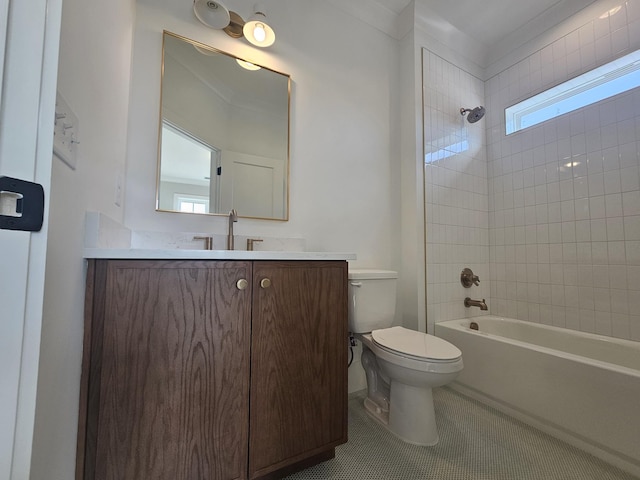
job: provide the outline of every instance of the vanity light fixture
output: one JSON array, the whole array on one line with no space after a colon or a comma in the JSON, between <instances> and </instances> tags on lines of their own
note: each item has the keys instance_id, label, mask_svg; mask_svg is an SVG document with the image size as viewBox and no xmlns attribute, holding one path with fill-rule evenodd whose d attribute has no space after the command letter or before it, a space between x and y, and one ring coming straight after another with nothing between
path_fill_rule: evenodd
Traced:
<instances>
[{"instance_id":1,"label":"vanity light fixture","mask_svg":"<svg viewBox=\"0 0 640 480\"><path fill-rule=\"evenodd\" d=\"M224 29L230 22L230 13L226 6L218 1L210 0L194 0L193 7L195 15L202 23L211 28L216 29Z\"/></svg>"},{"instance_id":2,"label":"vanity light fixture","mask_svg":"<svg viewBox=\"0 0 640 480\"><path fill-rule=\"evenodd\" d=\"M261 4L254 7L254 14L248 19L243 28L244 35L249 42L258 47L267 47L272 45L275 41L275 34L272 28L268 25L264 8Z\"/></svg>"},{"instance_id":3,"label":"vanity light fixture","mask_svg":"<svg viewBox=\"0 0 640 480\"><path fill-rule=\"evenodd\" d=\"M233 38L240 38L244 36L251 44L262 48L271 46L275 41L275 33L271 26L267 23L265 8L259 4L254 5L254 14L245 22L240 15L233 11L229 11L225 5L216 0L194 0L193 5L194 12L199 21L210 28L217 29L221 29L226 33Z\"/></svg>"}]
</instances>

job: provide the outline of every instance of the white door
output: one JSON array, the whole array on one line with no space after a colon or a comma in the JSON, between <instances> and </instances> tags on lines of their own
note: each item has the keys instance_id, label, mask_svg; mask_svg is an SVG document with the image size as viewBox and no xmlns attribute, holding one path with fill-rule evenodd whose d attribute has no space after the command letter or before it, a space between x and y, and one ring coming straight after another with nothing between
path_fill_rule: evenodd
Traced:
<instances>
[{"instance_id":1,"label":"white door","mask_svg":"<svg viewBox=\"0 0 640 480\"><path fill-rule=\"evenodd\" d=\"M226 150L222 152L221 207L222 213L226 213L232 208L236 209L239 215L246 217L273 218L280 219L286 218L286 192L285 185L286 173L283 160L253 155Z\"/></svg>"},{"instance_id":2,"label":"white door","mask_svg":"<svg viewBox=\"0 0 640 480\"><path fill-rule=\"evenodd\" d=\"M0 57L2 89L0 100L0 176L13 177L42 184L45 190L45 222L41 231L36 233L0 229L0 479L29 479L35 409L42 312L47 233L48 196L51 173L53 125L61 8L62 0L0 0ZM5 200L11 196L4 194Z\"/></svg>"}]
</instances>

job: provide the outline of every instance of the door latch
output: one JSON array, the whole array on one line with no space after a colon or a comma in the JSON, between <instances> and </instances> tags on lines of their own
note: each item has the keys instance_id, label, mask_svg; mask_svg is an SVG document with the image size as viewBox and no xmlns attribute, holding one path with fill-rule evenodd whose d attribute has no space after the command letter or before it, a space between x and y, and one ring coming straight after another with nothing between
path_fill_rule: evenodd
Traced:
<instances>
[{"instance_id":1,"label":"door latch","mask_svg":"<svg viewBox=\"0 0 640 480\"><path fill-rule=\"evenodd\" d=\"M40 231L43 225L44 207L44 190L42 185L10 177L0 176L0 229L28 231Z\"/></svg>"}]
</instances>

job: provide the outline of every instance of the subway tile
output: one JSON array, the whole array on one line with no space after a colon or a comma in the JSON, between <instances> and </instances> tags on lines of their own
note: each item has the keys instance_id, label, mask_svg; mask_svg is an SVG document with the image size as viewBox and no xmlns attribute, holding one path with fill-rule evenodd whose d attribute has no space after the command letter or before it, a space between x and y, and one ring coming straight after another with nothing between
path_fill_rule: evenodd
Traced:
<instances>
[{"instance_id":1,"label":"subway tile","mask_svg":"<svg viewBox=\"0 0 640 480\"><path fill-rule=\"evenodd\" d=\"M605 205L606 217L621 216L623 215L622 199L622 195L619 193L615 193L613 194L606 194L604 198L605 198ZM630 205L634 202L629 199L629 203ZM632 207L628 207L631 209Z\"/></svg>"},{"instance_id":2,"label":"subway tile","mask_svg":"<svg viewBox=\"0 0 640 480\"><path fill-rule=\"evenodd\" d=\"M549 223L548 227L549 237L549 243L554 244L561 243L562 239L562 230L560 221L555 223Z\"/></svg>"},{"instance_id":3,"label":"subway tile","mask_svg":"<svg viewBox=\"0 0 640 480\"><path fill-rule=\"evenodd\" d=\"M590 214L592 219L604 218L606 217L605 198L604 196L598 196L596 197L590 197L589 202Z\"/></svg>"},{"instance_id":4,"label":"subway tile","mask_svg":"<svg viewBox=\"0 0 640 480\"><path fill-rule=\"evenodd\" d=\"M622 191L621 184L620 169L609 171L604 172L604 186L605 194L610 194L619 193Z\"/></svg>"},{"instance_id":5,"label":"subway tile","mask_svg":"<svg viewBox=\"0 0 640 480\"><path fill-rule=\"evenodd\" d=\"M595 311L592 309L580 308L579 312L580 330L584 332L591 333L595 333L596 330L595 325ZM584 307L584 304L581 300L581 307Z\"/></svg>"},{"instance_id":6,"label":"subway tile","mask_svg":"<svg viewBox=\"0 0 640 480\"><path fill-rule=\"evenodd\" d=\"M562 223L562 239L563 243L570 242L576 242L575 221L567 221Z\"/></svg>"},{"instance_id":7,"label":"subway tile","mask_svg":"<svg viewBox=\"0 0 640 480\"><path fill-rule=\"evenodd\" d=\"M594 287L583 287L579 286L578 289L579 299L582 309L593 312L595 310L594 301Z\"/></svg>"},{"instance_id":8,"label":"subway tile","mask_svg":"<svg viewBox=\"0 0 640 480\"><path fill-rule=\"evenodd\" d=\"M640 215L640 191L636 190L623 193L622 195L623 213L628 216L635 215Z\"/></svg>"},{"instance_id":9,"label":"subway tile","mask_svg":"<svg viewBox=\"0 0 640 480\"><path fill-rule=\"evenodd\" d=\"M589 176L604 172L604 160L601 148L600 148L595 151L587 154L587 171Z\"/></svg>"},{"instance_id":10,"label":"subway tile","mask_svg":"<svg viewBox=\"0 0 640 480\"><path fill-rule=\"evenodd\" d=\"M591 246L591 242L578 242L576 249L577 263L581 265L591 265L592 263Z\"/></svg>"},{"instance_id":11,"label":"subway tile","mask_svg":"<svg viewBox=\"0 0 640 480\"><path fill-rule=\"evenodd\" d=\"M578 284L578 265L563 265L563 269L564 285L577 286Z\"/></svg>"},{"instance_id":12,"label":"subway tile","mask_svg":"<svg viewBox=\"0 0 640 480\"><path fill-rule=\"evenodd\" d=\"M591 220L585 220L575 221L576 239L577 242L591 242Z\"/></svg>"},{"instance_id":13,"label":"subway tile","mask_svg":"<svg viewBox=\"0 0 640 480\"><path fill-rule=\"evenodd\" d=\"M608 254L608 246L607 242L602 242L598 241L596 242L592 242L592 256L594 265L605 265L609 263Z\"/></svg>"},{"instance_id":14,"label":"subway tile","mask_svg":"<svg viewBox=\"0 0 640 480\"><path fill-rule=\"evenodd\" d=\"M628 287L628 275L627 270L628 270L626 265L611 265L608 269L609 278L609 282L610 288L615 289L626 290Z\"/></svg>"},{"instance_id":15,"label":"subway tile","mask_svg":"<svg viewBox=\"0 0 640 480\"><path fill-rule=\"evenodd\" d=\"M590 220L591 234L591 240L595 242L604 242L607 240L606 219L604 218L594 219Z\"/></svg>"},{"instance_id":16,"label":"subway tile","mask_svg":"<svg viewBox=\"0 0 640 480\"><path fill-rule=\"evenodd\" d=\"M568 200L572 200L574 198L573 179L569 179L567 180L563 180L559 182L560 194L560 200L564 201Z\"/></svg>"},{"instance_id":17,"label":"subway tile","mask_svg":"<svg viewBox=\"0 0 640 480\"><path fill-rule=\"evenodd\" d=\"M593 265L592 268L593 277L593 281L592 286L598 288L610 288L610 278L609 274L610 266L606 265Z\"/></svg>"},{"instance_id":18,"label":"subway tile","mask_svg":"<svg viewBox=\"0 0 640 480\"><path fill-rule=\"evenodd\" d=\"M626 5L627 21L630 23L636 20L640 20L640 2L637 0L627 0ZM585 32L585 38L588 37L588 27Z\"/></svg>"},{"instance_id":19,"label":"subway tile","mask_svg":"<svg viewBox=\"0 0 640 480\"><path fill-rule=\"evenodd\" d=\"M640 341L640 315L630 315L629 318L630 335L630 339L636 341Z\"/></svg>"},{"instance_id":20,"label":"subway tile","mask_svg":"<svg viewBox=\"0 0 640 480\"><path fill-rule=\"evenodd\" d=\"M594 288L594 307L597 312L611 312L611 302L610 289L606 288Z\"/></svg>"},{"instance_id":21,"label":"subway tile","mask_svg":"<svg viewBox=\"0 0 640 480\"><path fill-rule=\"evenodd\" d=\"M615 311L612 315L612 336L615 337L625 339L630 339L631 335L630 322L630 316L626 313L615 313Z\"/></svg>"},{"instance_id":22,"label":"subway tile","mask_svg":"<svg viewBox=\"0 0 640 480\"><path fill-rule=\"evenodd\" d=\"M634 240L624 242L625 246L625 250L626 262L627 266L640 266L640 241Z\"/></svg>"},{"instance_id":23,"label":"subway tile","mask_svg":"<svg viewBox=\"0 0 640 480\"><path fill-rule=\"evenodd\" d=\"M611 313L607 311L595 311L595 333L603 335L611 336L612 329L611 326Z\"/></svg>"},{"instance_id":24,"label":"subway tile","mask_svg":"<svg viewBox=\"0 0 640 480\"><path fill-rule=\"evenodd\" d=\"M618 265L625 264L626 260L625 248L625 241L609 241L607 251L609 264L616 264ZM631 242L626 242L627 243Z\"/></svg>"},{"instance_id":25,"label":"subway tile","mask_svg":"<svg viewBox=\"0 0 640 480\"><path fill-rule=\"evenodd\" d=\"M588 177L586 176L581 176L574 179L573 185L574 195L576 199L584 198L588 198L589 194ZM545 188L545 201L546 199L546 185L541 186Z\"/></svg>"},{"instance_id":26,"label":"subway tile","mask_svg":"<svg viewBox=\"0 0 640 480\"><path fill-rule=\"evenodd\" d=\"M602 153L603 159L603 164L604 172L613 171L617 171L620 169L619 148L616 141L616 145L603 149Z\"/></svg>"},{"instance_id":27,"label":"subway tile","mask_svg":"<svg viewBox=\"0 0 640 480\"><path fill-rule=\"evenodd\" d=\"M640 215L634 215L632 216L626 216L623 218L624 228L624 240L640 240Z\"/></svg>"},{"instance_id":28,"label":"subway tile","mask_svg":"<svg viewBox=\"0 0 640 480\"><path fill-rule=\"evenodd\" d=\"M607 229L607 241L620 241L625 240L624 234L623 219L622 217L611 217L606 219Z\"/></svg>"},{"instance_id":29,"label":"subway tile","mask_svg":"<svg viewBox=\"0 0 640 480\"><path fill-rule=\"evenodd\" d=\"M611 301L611 311L614 313L625 314L629 314L628 303L628 294L627 290L617 289L611 289L608 291Z\"/></svg>"},{"instance_id":30,"label":"subway tile","mask_svg":"<svg viewBox=\"0 0 640 480\"><path fill-rule=\"evenodd\" d=\"M629 36L628 29L625 24L624 27L620 28L611 32L611 51L612 55L619 55L625 53L629 48Z\"/></svg>"},{"instance_id":31,"label":"subway tile","mask_svg":"<svg viewBox=\"0 0 640 480\"><path fill-rule=\"evenodd\" d=\"M577 248L576 243L562 243L562 257L564 264L577 264ZM622 257L624 257L624 246L622 246ZM622 241L618 243L623 243Z\"/></svg>"},{"instance_id":32,"label":"subway tile","mask_svg":"<svg viewBox=\"0 0 640 480\"><path fill-rule=\"evenodd\" d=\"M637 166L632 166L624 168L620 171L621 183L621 188L622 192L627 192L640 190L640 168ZM624 203L624 196L623 198L623 205Z\"/></svg>"},{"instance_id":33,"label":"subway tile","mask_svg":"<svg viewBox=\"0 0 640 480\"><path fill-rule=\"evenodd\" d=\"M604 173L598 173L596 174L589 174L588 179L588 192L590 197L601 196L599 195L604 195L605 191L604 186Z\"/></svg>"},{"instance_id":34,"label":"subway tile","mask_svg":"<svg viewBox=\"0 0 640 480\"><path fill-rule=\"evenodd\" d=\"M586 220L590 218L589 209L589 198L579 198L574 201L575 216L575 220Z\"/></svg>"}]
</instances>

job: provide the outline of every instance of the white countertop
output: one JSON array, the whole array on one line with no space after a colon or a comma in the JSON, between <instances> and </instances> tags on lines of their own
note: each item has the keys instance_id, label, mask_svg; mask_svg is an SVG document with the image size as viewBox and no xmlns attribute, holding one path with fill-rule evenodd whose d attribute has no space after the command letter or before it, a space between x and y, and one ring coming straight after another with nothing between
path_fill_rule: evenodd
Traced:
<instances>
[{"instance_id":1,"label":"white countertop","mask_svg":"<svg viewBox=\"0 0 640 480\"><path fill-rule=\"evenodd\" d=\"M356 254L352 253L320 252L272 251L212 250L178 249L112 249L84 248L84 258L89 259L163 259L167 260L178 259L211 260L356 260Z\"/></svg>"}]
</instances>

